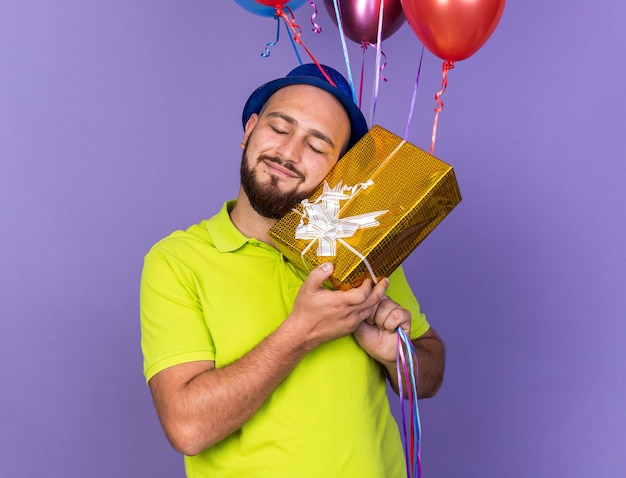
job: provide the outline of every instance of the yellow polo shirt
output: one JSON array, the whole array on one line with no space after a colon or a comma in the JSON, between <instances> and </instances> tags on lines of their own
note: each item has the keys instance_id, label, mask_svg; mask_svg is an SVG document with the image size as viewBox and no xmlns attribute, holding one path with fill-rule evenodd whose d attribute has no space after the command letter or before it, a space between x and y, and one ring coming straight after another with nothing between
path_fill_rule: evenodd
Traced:
<instances>
[{"instance_id":1,"label":"yellow polo shirt","mask_svg":"<svg viewBox=\"0 0 626 478\"><path fill-rule=\"evenodd\" d=\"M351 335L319 346L305 357L252 418L242 428L214 446L193 457L185 457L187 476L191 478L249 477L406 477L405 465L399 433L387 400L385 379L380 365L361 349ZM265 243L243 236L230 220L229 212L236 202L228 201L217 215L183 231L177 231L157 243L146 255L141 283L140 306L144 372L147 380L165 368L190 361L210 360L220 367L237 360L277 328L290 312L297 293L306 275L285 259L280 252ZM429 327L407 283L402 270L398 269L390 278L388 296L412 312L412 339L423 334Z\"/></svg>"}]
</instances>

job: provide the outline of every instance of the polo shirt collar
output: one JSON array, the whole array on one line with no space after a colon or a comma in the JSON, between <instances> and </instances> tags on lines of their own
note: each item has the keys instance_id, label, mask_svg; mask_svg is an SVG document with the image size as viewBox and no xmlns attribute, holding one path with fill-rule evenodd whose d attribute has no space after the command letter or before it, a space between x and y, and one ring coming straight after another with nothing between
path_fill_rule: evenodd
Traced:
<instances>
[{"instance_id":1,"label":"polo shirt collar","mask_svg":"<svg viewBox=\"0 0 626 478\"><path fill-rule=\"evenodd\" d=\"M221 252L231 252L240 248L250 240L237 229L232 222L229 214L237 201L233 199L224 203L221 209L217 214L207 221L206 228L214 243L216 248Z\"/></svg>"}]
</instances>

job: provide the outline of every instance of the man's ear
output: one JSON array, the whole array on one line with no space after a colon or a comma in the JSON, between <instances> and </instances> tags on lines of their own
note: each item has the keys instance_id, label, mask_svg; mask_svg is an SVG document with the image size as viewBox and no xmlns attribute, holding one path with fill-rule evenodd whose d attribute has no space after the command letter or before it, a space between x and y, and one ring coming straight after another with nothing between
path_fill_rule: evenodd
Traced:
<instances>
[{"instance_id":1,"label":"man's ear","mask_svg":"<svg viewBox=\"0 0 626 478\"><path fill-rule=\"evenodd\" d=\"M240 146L243 151L247 143L249 137L252 131L256 125L258 121L258 114L254 113L249 117L246 123L244 130L244 135Z\"/></svg>"}]
</instances>

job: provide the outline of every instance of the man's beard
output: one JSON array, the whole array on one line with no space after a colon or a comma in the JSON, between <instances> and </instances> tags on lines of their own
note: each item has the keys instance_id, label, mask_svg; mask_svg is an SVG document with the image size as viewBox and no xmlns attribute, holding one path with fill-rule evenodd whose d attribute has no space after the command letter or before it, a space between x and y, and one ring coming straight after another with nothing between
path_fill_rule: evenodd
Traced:
<instances>
[{"instance_id":1,"label":"man's beard","mask_svg":"<svg viewBox=\"0 0 626 478\"><path fill-rule=\"evenodd\" d=\"M241 180L241 184L246 195L251 205L256 212L264 217L274 219L280 219L299 203L304 199L309 197L312 191L304 192L299 192L295 189L287 192L282 192L278 187L279 177L272 176L267 184L260 184L257 177L256 172L252 170L248 164L247 149L247 145L243 152L240 172ZM257 164L262 161L274 162L297 173L297 171L291 162L282 161L278 158L265 155L261 155L257 160Z\"/></svg>"}]
</instances>

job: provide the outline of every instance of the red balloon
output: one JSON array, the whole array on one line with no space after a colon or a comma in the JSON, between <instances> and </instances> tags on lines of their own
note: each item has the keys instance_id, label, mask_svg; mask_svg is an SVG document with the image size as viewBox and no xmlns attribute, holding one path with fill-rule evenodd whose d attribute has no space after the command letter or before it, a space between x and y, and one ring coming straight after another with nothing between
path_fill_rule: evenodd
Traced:
<instances>
[{"instance_id":1,"label":"red balloon","mask_svg":"<svg viewBox=\"0 0 626 478\"><path fill-rule=\"evenodd\" d=\"M258 3L266 6L273 7L278 7L283 5L289 1L290 0L254 0Z\"/></svg>"},{"instance_id":2,"label":"red balloon","mask_svg":"<svg viewBox=\"0 0 626 478\"><path fill-rule=\"evenodd\" d=\"M506 0L401 0L402 7L407 21L416 35L426 48L438 57L452 62L466 59L480 49L494 31L502 15Z\"/></svg>"},{"instance_id":3,"label":"red balloon","mask_svg":"<svg viewBox=\"0 0 626 478\"><path fill-rule=\"evenodd\" d=\"M254 14L271 18L275 17L277 8L275 4L280 2L271 1L272 5L268 6L255 0L233 0L242 8ZM295 10L304 4L306 0L289 0L282 2L281 6L289 7L292 11Z\"/></svg>"},{"instance_id":4,"label":"red balloon","mask_svg":"<svg viewBox=\"0 0 626 478\"><path fill-rule=\"evenodd\" d=\"M367 42L377 44L377 38L381 0L337 0L341 16L342 26L345 36L358 43ZM405 20L400 0L384 0L383 11L382 40L389 37L401 27ZM332 20L337 25L335 9L333 0L324 0L324 4Z\"/></svg>"}]
</instances>

